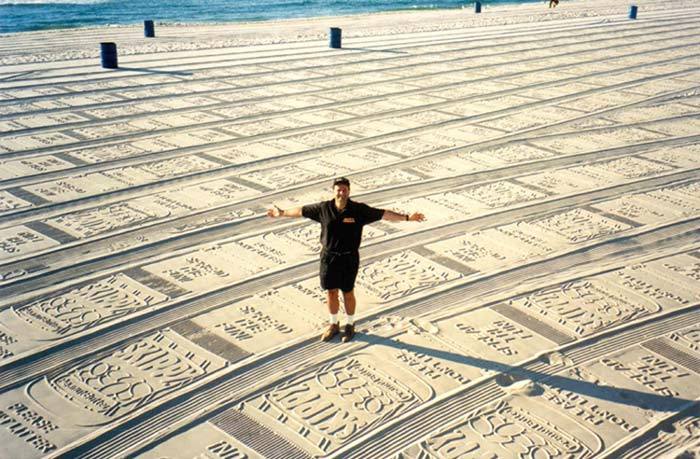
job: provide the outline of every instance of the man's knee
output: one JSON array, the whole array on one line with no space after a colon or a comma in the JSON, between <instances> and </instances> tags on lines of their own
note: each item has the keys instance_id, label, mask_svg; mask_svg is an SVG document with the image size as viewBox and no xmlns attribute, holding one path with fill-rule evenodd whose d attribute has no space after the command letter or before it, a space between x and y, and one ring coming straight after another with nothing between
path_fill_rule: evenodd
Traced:
<instances>
[{"instance_id":1,"label":"man's knee","mask_svg":"<svg viewBox=\"0 0 700 459\"><path fill-rule=\"evenodd\" d=\"M354 298L354 290L352 290L347 292L343 291L343 295L344 299L350 299Z\"/></svg>"},{"instance_id":2,"label":"man's knee","mask_svg":"<svg viewBox=\"0 0 700 459\"><path fill-rule=\"evenodd\" d=\"M330 299L338 299L339 291L338 289L330 289L328 290L327 291L327 298Z\"/></svg>"}]
</instances>

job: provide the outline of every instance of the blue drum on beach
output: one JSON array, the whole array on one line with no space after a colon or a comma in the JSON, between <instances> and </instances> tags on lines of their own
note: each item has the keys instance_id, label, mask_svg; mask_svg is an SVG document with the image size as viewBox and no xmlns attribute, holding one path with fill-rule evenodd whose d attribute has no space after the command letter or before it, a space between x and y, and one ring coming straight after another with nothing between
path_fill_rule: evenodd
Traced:
<instances>
[{"instance_id":1,"label":"blue drum on beach","mask_svg":"<svg viewBox=\"0 0 700 459\"><path fill-rule=\"evenodd\" d=\"M101 64L103 68L115 69L118 68L117 52L117 48L115 43L109 42L100 42L101 54Z\"/></svg>"},{"instance_id":2,"label":"blue drum on beach","mask_svg":"<svg viewBox=\"0 0 700 459\"><path fill-rule=\"evenodd\" d=\"M629 19L636 19L637 17L637 11L638 7L636 5L632 5L630 6L629 15Z\"/></svg>"},{"instance_id":3,"label":"blue drum on beach","mask_svg":"<svg viewBox=\"0 0 700 459\"><path fill-rule=\"evenodd\" d=\"M341 48L341 29L339 28L331 27L330 30L329 47L332 48Z\"/></svg>"},{"instance_id":4,"label":"blue drum on beach","mask_svg":"<svg viewBox=\"0 0 700 459\"><path fill-rule=\"evenodd\" d=\"M144 36L147 37L155 37L154 26L154 22L151 20L145 20L144 23Z\"/></svg>"},{"instance_id":5,"label":"blue drum on beach","mask_svg":"<svg viewBox=\"0 0 700 459\"><path fill-rule=\"evenodd\" d=\"M481 11L481 3L478 1L476 1L475 4L475 13L480 13Z\"/></svg>"}]
</instances>

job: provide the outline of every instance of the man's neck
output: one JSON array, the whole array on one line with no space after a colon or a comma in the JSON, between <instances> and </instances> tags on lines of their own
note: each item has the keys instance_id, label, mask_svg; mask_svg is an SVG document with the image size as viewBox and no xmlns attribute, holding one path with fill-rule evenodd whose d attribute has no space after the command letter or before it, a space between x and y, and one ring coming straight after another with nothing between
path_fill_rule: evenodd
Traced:
<instances>
[{"instance_id":1,"label":"man's neck","mask_svg":"<svg viewBox=\"0 0 700 459\"><path fill-rule=\"evenodd\" d=\"M343 211L347 204L347 200L340 200L336 198L335 200L334 198L335 205L338 211Z\"/></svg>"}]
</instances>

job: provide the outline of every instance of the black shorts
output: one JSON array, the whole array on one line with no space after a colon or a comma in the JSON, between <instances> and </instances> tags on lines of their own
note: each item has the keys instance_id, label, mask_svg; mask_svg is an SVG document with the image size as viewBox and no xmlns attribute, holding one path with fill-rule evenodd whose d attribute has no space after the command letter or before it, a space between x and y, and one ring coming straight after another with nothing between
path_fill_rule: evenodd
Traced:
<instances>
[{"instance_id":1,"label":"black shorts","mask_svg":"<svg viewBox=\"0 0 700 459\"><path fill-rule=\"evenodd\" d=\"M353 290L359 267L359 253L355 252L347 253L337 253L324 251L321 253L320 266L320 281L321 287L325 290L340 289L344 292L349 292Z\"/></svg>"}]
</instances>

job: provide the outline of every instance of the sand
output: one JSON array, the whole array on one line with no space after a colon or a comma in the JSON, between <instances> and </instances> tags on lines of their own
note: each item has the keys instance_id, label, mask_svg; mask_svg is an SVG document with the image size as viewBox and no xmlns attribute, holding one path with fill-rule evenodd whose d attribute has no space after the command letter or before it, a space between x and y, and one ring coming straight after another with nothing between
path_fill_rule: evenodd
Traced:
<instances>
[{"instance_id":1,"label":"sand","mask_svg":"<svg viewBox=\"0 0 700 459\"><path fill-rule=\"evenodd\" d=\"M700 450L700 62L700 6L693 1L640 1L637 20L628 19L629 5L607 0L565 1L552 10L544 3L446 11L406 12L246 24L156 24L156 39L143 38L140 25L2 35L0 46L0 457L286 458L697 457ZM265 217L272 204L288 209L330 198L330 181L339 174L351 178L353 199L381 208L426 214L426 222L379 222L365 227L357 284L357 336L349 343L318 341L329 317L318 281L319 225L308 220ZM101 69L98 43L117 42L120 69ZM330 26L343 28L343 49L328 49L327 32Z\"/></svg>"}]
</instances>

